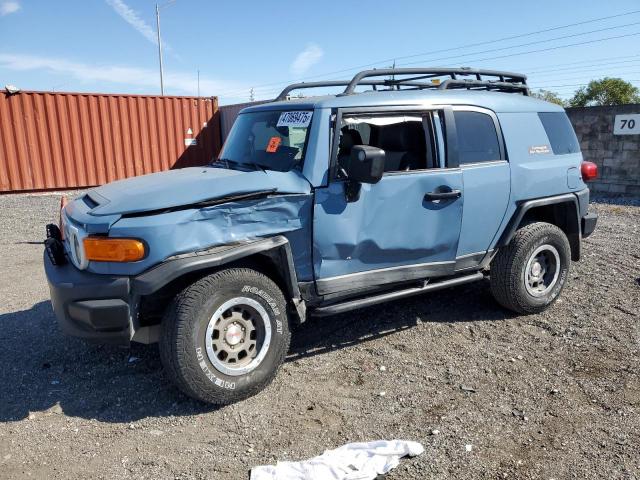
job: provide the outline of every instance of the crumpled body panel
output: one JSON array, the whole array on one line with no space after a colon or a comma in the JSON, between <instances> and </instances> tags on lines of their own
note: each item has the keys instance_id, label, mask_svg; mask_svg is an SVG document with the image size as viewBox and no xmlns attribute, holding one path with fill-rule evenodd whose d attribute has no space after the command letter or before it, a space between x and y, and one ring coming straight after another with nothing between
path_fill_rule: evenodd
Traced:
<instances>
[{"instance_id":1,"label":"crumpled body panel","mask_svg":"<svg viewBox=\"0 0 640 480\"><path fill-rule=\"evenodd\" d=\"M454 189L462 190L462 176L459 170L445 170L396 175L385 175L380 182L374 185L362 185L359 198L352 202L346 201L343 182L335 182L325 189L317 189L314 210L314 260L316 278L322 279L383 268L437 262L455 262L461 224L463 199L437 203L426 202L424 198L425 193L437 190L443 185L449 185Z\"/></svg>"},{"instance_id":2,"label":"crumpled body panel","mask_svg":"<svg viewBox=\"0 0 640 480\"><path fill-rule=\"evenodd\" d=\"M117 214L124 215L162 210L195 204L206 201L257 192L270 191L281 193L309 193L311 188L309 183L300 172L294 170L283 172L269 170L243 171L209 167L194 167L156 173L110 183L91 190L88 194L98 205L89 212L95 216L112 215Z\"/></svg>"},{"instance_id":3,"label":"crumpled body panel","mask_svg":"<svg viewBox=\"0 0 640 480\"><path fill-rule=\"evenodd\" d=\"M292 194L272 196L260 199L226 203L206 208L181 210L160 214L122 218L112 226L108 236L115 237L132 237L140 239L147 243L149 255L139 262L127 263L109 263L91 262L88 269L93 272L126 275L136 275L172 256L177 254L207 249L211 247L256 238L272 236L281 234L287 237L291 243L297 273L300 280L312 279L310 224L312 196L305 194Z\"/></svg>"}]
</instances>

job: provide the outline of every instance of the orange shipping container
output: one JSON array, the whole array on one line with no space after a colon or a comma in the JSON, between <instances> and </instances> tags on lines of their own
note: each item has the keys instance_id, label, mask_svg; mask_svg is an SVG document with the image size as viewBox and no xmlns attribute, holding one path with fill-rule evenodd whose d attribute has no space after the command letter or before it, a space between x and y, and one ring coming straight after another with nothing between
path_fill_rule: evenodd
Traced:
<instances>
[{"instance_id":1,"label":"orange shipping container","mask_svg":"<svg viewBox=\"0 0 640 480\"><path fill-rule=\"evenodd\" d=\"M14 95L0 94L0 192L8 192L87 187L106 183L115 180L169 169L207 164L217 154L221 146L218 103L216 98L79 93L20 92Z\"/></svg>"}]
</instances>

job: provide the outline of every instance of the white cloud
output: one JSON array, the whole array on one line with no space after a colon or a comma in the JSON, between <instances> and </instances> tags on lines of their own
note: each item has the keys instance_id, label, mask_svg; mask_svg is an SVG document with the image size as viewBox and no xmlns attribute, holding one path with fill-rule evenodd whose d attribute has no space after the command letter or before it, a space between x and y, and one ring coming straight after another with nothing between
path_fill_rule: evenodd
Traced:
<instances>
[{"instance_id":1,"label":"white cloud","mask_svg":"<svg viewBox=\"0 0 640 480\"><path fill-rule=\"evenodd\" d=\"M140 17L138 13L131 8L121 0L106 0L106 3L113 8L116 13L120 16L150 42L157 45L157 35L155 29L153 28ZM163 46L165 46L165 42L163 41Z\"/></svg>"},{"instance_id":2,"label":"white cloud","mask_svg":"<svg viewBox=\"0 0 640 480\"><path fill-rule=\"evenodd\" d=\"M316 64L322 59L324 52L318 45L313 44L309 44L305 49L298 54L290 66L290 72L297 76L301 75L308 71L312 66Z\"/></svg>"},{"instance_id":3,"label":"white cloud","mask_svg":"<svg viewBox=\"0 0 640 480\"><path fill-rule=\"evenodd\" d=\"M150 91L156 91L159 87L159 75L157 70L117 65L86 64L59 58L45 57L33 55L7 54L0 53L0 68L16 71L41 71L60 75L87 83L96 82L102 82L125 85L130 89L134 87L142 87ZM193 95L197 94L197 74L167 71L164 76L164 84L166 89L183 94ZM210 96L222 91L236 90L244 87L237 83L207 78L200 75L200 91L202 96Z\"/></svg>"},{"instance_id":4,"label":"white cloud","mask_svg":"<svg viewBox=\"0 0 640 480\"><path fill-rule=\"evenodd\" d=\"M16 1L5 1L0 3L0 16L5 16L16 12L21 8L20 4Z\"/></svg>"}]
</instances>

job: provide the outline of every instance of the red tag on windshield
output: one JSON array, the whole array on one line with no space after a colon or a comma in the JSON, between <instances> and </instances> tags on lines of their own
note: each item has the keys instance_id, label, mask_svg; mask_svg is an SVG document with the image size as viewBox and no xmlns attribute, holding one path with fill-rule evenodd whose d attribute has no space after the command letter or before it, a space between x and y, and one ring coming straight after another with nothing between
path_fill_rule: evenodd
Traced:
<instances>
[{"instance_id":1,"label":"red tag on windshield","mask_svg":"<svg viewBox=\"0 0 640 480\"><path fill-rule=\"evenodd\" d=\"M280 145L281 143L281 138L277 136L272 136L274 137L271 137L268 143L266 148L266 152L271 153L275 153Z\"/></svg>"}]
</instances>

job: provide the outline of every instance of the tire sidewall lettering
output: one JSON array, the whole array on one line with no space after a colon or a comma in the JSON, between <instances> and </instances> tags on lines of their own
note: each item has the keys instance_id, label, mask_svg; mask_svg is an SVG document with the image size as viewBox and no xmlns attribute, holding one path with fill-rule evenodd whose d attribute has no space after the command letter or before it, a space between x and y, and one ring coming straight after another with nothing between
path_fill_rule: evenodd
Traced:
<instances>
[{"instance_id":1,"label":"tire sidewall lettering","mask_svg":"<svg viewBox=\"0 0 640 480\"><path fill-rule=\"evenodd\" d=\"M230 390L235 390L236 386L235 382L226 381L218 377L213 373L209 367L209 363L207 358L203 353L201 347L196 347L196 355L199 366L203 372L210 382L219 387Z\"/></svg>"},{"instance_id":2,"label":"tire sidewall lettering","mask_svg":"<svg viewBox=\"0 0 640 480\"><path fill-rule=\"evenodd\" d=\"M266 302L271 309L275 316L276 332L281 335L283 334L283 326L282 321L278 317L282 314L275 300L268 293L258 287L247 285L242 286L242 293L250 293L259 297Z\"/></svg>"}]
</instances>

